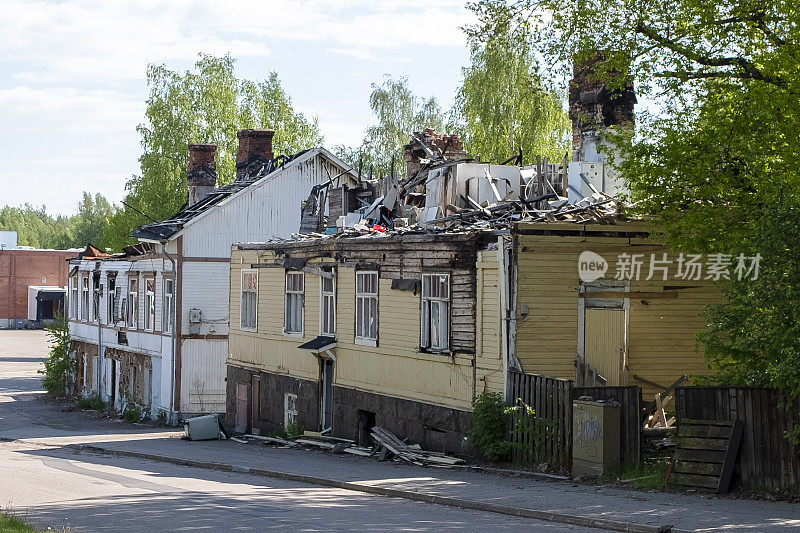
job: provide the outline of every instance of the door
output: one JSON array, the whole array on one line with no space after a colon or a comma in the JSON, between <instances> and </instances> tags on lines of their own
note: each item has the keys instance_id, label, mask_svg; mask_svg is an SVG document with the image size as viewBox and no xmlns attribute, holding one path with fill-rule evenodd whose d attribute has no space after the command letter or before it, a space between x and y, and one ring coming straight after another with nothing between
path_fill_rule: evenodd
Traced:
<instances>
[{"instance_id":1,"label":"door","mask_svg":"<svg viewBox=\"0 0 800 533\"><path fill-rule=\"evenodd\" d=\"M236 425L234 430L239 433L244 433L247 429L247 423L248 419L247 414L249 388L247 384L241 383L237 383L236 396Z\"/></svg>"},{"instance_id":2,"label":"door","mask_svg":"<svg viewBox=\"0 0 800 533\"><path fill-rule=\"evenodd\" d=\"M606 385L611 386L625 385L624 381L625 357L625 311L621 309L600 309L586 308L585 312L584 333L584 356L586 365L595 371L606 380Z\"/></svg>"},{"instance_id":3,"label":"door","mask_svg":"<svg viewBox=\"0 0 800 533\"><path fill-rule=\"evenodd\" d=\"M260 413L260 401L259 397L260 381L260 376L253 374L251 381L251 412L250 425L252 434L256 435L260 435L260 425L259 421Z\"/></svg>"},{"instance_id":4,"label":"door","mask_svg":"<svg viewBox=\"0 0 800 533\"><path fill-rule=\"evenodd\" d=\"M321 387L322 391L321 414L321 431L325 432L331 429L332 419L332 401L333 371L334 362L329 359L321 359Z\"/></svg>"}]
</instances>

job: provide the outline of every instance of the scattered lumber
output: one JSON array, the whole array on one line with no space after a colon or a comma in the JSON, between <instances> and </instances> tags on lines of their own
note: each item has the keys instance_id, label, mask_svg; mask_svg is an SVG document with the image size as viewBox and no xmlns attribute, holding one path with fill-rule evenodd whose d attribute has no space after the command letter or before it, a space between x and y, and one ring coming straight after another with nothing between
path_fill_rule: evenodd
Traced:
<instances>
[{"instance_id":1,"label":"scattered lumber","mask_svg":"<svg viewBox=\"0 0 800 533\"><path fill-rule=\"evenodd\" d=\"M249 439L257 440L265 444L274 444L292 447L296 447L298 445L291 441L287 440L277 437L272 437L246 434L242 437Z\"/></svg>"},{"instance_id":2,"label":"scattered lumber","mask_svg":"<svg viewBox=\"0 0 800 533\"><path fill-rule=\"evenodd\" d=\"M383 449L381 456L387 456L389 452L400 459L410 463L419 465L444 466L450 466L463 463L463 460L438 453L424 451L417 445L411 446L403 442L391 432L383 428L377 426L372 428L371 436Z\"/></svg>"}]
</instances>

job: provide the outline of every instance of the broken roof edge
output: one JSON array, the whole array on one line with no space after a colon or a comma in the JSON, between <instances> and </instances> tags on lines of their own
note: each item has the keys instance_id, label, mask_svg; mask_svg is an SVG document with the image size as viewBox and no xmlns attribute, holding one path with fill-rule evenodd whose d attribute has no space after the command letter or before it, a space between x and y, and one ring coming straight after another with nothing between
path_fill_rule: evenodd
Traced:
<instances>
[{"instance_id":1,"label":"broken roof edge","mask_svg":"<svg viewBox=\"0 0 800 533\"><path fill-rule=\"evenodd\" d=\"M448 240L463 241L474 240L485 236L496 235L496 233L487 229L472 229L456 232L445 230L421 232L388 232L363 235L341 236L337 238L333 236L313 238L276 240L265 242L233 243L232 248L243 250L269 250L290 248L294 249L311 248L322 246L329 246L333 247L338 243L359 243L383 241L394 242L425 242L438 240L446 236Z\"/></svg>"}]
</instances>

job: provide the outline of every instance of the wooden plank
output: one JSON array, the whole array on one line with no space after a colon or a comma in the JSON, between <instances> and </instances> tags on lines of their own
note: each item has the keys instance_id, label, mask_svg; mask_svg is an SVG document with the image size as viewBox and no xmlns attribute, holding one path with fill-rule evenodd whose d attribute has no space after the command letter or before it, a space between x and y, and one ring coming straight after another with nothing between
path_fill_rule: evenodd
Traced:
<instances>
[{"instance_id":1,"label":"wooden plank","mask_svg":"<svg viewBox=\"0 0 800 533\"><path fill-rule=\"evenodd\" d=\"M677 440L678 447L689 450L727 450L728 439L697 438L685 437L679 437Z\"/></svg>"},{"instance_id":2,"label":"wooden plank","mask_svg":"<svg viewBox=\"0 0 800 533\"><path fill-rule=\"evenodd\" d=\"M715 476L708 476L676 473L670 476L670 481L676 484L690 487L699 488L715 491L717 489L719 478Z\"/></svg>"},{"instance_id":3,"label":"wooden plank","mask_svg":"<svg viewBox=\"0 0 800 533\"><path fill-rule=\"evenodd\" d=\"M728 438L731 436L733 429L733 424L729 425L710 425L706 426L698 425L682 424L678 429L677 437L695 437L718 438Z\"/></svg>"},{"instance_id":4,"label":"wooden plank","mask_svg":"<svg viewBox=\"0 0 800 533\"><path fill-rule=\"evenodd\" d=\"M702 475L706 475L720 477L723 469L723 463L710 463L690 461L678 461L676 460L673 467L673 471L676 473L680 473Z\"/></svg>"},{"instance_id":5,"label":"wooden plank","mask_svg":"<svg viewBox=\"0 0 800 533\"><path fill-rule=\"evenodd\" d=\"M726 456L722 468L717 489L717 493L726 493L729 488L734 465L741 440L743 425L742 421L737 421L732 435L728 442L728 446L726 450Z\"/></svg>"},{"instance_id":6,"label":"wooden plank","mask_svg":"<svg viewBox=\"0 0 800 533\"><path fill-rule=\"evenodd\" d=\"M712 451L706 450L698 450L676 449L674 455L675 461L690 461L723 464L725 457L725 451L723 450Z\"/></svg>"}]
</instances>

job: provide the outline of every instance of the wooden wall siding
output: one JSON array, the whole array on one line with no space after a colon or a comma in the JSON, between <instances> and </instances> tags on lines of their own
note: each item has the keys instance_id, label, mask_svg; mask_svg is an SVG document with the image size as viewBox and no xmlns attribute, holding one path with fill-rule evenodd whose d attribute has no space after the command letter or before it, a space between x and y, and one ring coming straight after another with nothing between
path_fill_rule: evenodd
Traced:
<instances>
[{"instance_id":1,"label":"wooden wall siding","mask_svg":"<svg viewBox=\"0 0 800 533\"><path fill-rule=\"evenodd\" d=\"M499 345L499 300L496 252L487 252L476 272L474 264L470 276L462 275L459 282L453 280L453 300L457 293L471 293L473 300L471 312L475 313L475 284L470 288L462 279L481 279L485 312L480 319L487 327L480 346L487 350L475 355L475 376L479 381L473 383L473 353L457 352L453 356L420 352L420 294L391 289L391 278L384 275L382 257L391 257L391 248L380 252L381 276L379 282L379 330L377 348L354 344L355 270L354 263L376 262L376 256L350 254L346 266L339 263L336 269L336 365L334 381L337 386L470 411L474 388L478 394L486 388L501 391L503 386L502 364ZM319 335L319 277L306 272L304 326L304 336L287 336L282 333L284 304L284 268L259 268L258 332L241 331L239 327L241 272L252 264L275 262L276 256L265 250L240 250L233 248L231 269L231 328L228 363L318 381L319 375L317 358L308 351L296 349L298 345ZM421 277L420 257L416 257L414 265L402 265L402 278ZM316 266L321 261L332 262L332 258L318 258L308 254L308 266ZM424 260L425 269L447 264ZM471 329L475 339L474 320ZM473 339L470 350L476 346ZM299 256L293 251L291 257Z\"/></svg>"},{"instance_id":2,"label":"wooden wall siding","mask_svg":"<svg viewBox=\"0 0 800 533\"><path fill-rule=\"evenodd\" d=\"M678 387L676 391L676 417L678 425L686 419L720 420L741 421L744 427L738 459L734 468L732 486L746 490L775 490L800 492L800 445L794 445L784 436L800 424L800 398L789 399L777 389L749 387Z\"/></svg>"},{"instance_id":3,"label":"wooden wall siding","mask_svg":"<svg viewBox=\"0 0 800 533\"><path fill-rule=\"evenodd\" d=\"M486 391L503 392L504 383L501 339L502 325L501 320L498 253L494 251L482 251L478 253L477 274L477 325L476 332L478 351L476 374L477 374L477 394Z\"/></svg>"},{"instance_id":4,"label":"wooden wall siding","mask_svg":"<svg viewBox=\"0 0 800 533\"><path fill-rule=\"evenodd\" d=\"M633 237L596 236L591 233L583 236L557 235L516 235L515 240L517 263L517 297L516 354L525 372L565 379L574 379L578 349L579 297L578 258L582 251L592 250L609 260L610 278L614 275L614 262L618 253L663 253L665 249L654 246L647 241ZM671 280L663 281L630 281L631 296L628 317L628 384L642 387L645 398L650 399L660 389L634 378L634 374L667 387L683 374L696 375L710 372L703 361L702 347L696 345L696 334L707 326L701 315L704 306L719 298L711 282ZM675 297L636 298L635 292L674 292ZM522 305L528 306L528 316L521 317Z\"/></svg>"},{"instance_id":5,"label":"wooden wall siding","mask_svg":"<svg viewBox=\"0 0 800 533\"><path fill-rule=\"evenodd\" d=\"M607 401L613 400L619 403L621 420L620 427L620 459L624 465L635 465L641 463L641 432L643 424L642 405L642 393L641 388L634 386L610 386L608 387L575 387L572 392L572 400L576 400L583 396L589 396L593 398Z\"/></svg>"},{"instance_id":6,"label":"wooden wall siding","mask_svg":"<svg viewBox=\"0 0 800 533\"><path fill-rule=\"evenodd\" d=\"M512 444L512 459L516 462L535 464L548 464L552 469L567 470L571 467L572 457L572 403L571 396L574 383L570 380L563 380L513 371L509 372L508 388L508 405L518 405L518 401L534 409L534 419L543 422L542 429L543 436L538 447L529 433L522 433L514 431L520 416L516 414L512 416L508 428L508 437Z\"/></svg>"}]
</instances>

